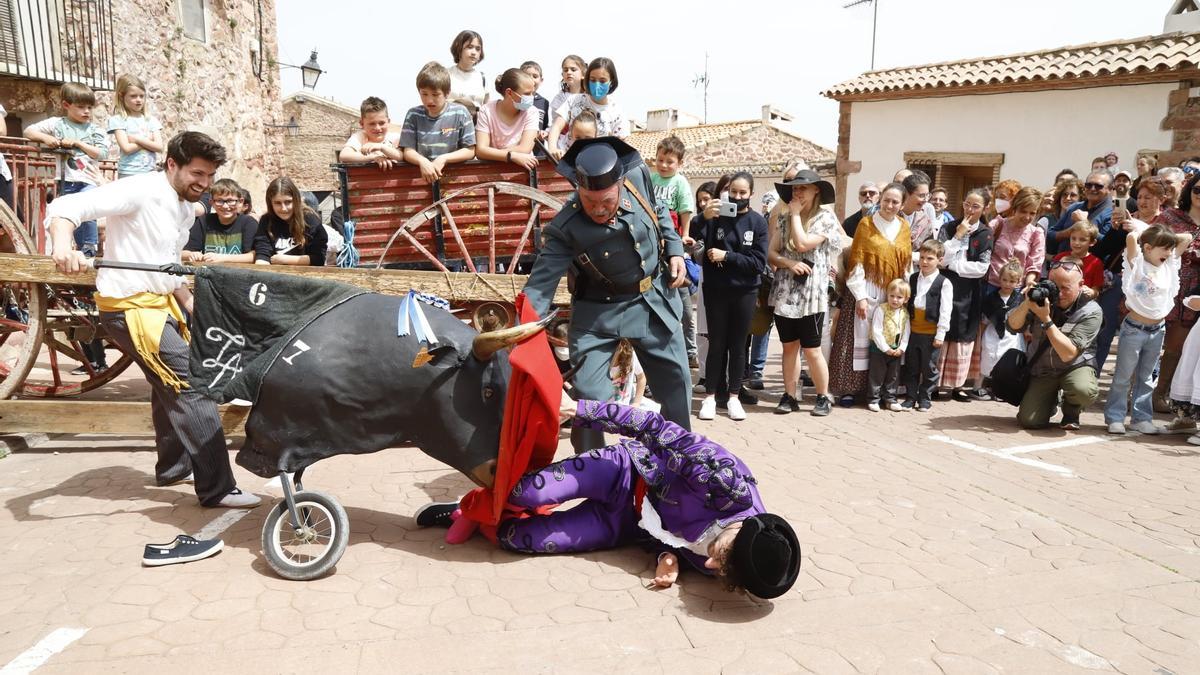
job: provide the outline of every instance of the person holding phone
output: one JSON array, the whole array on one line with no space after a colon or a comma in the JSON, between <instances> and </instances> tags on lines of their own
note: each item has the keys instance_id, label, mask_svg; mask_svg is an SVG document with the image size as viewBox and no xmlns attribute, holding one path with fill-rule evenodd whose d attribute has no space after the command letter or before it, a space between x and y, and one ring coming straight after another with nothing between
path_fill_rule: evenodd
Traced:
<instances>
[{"instance_id":1,"label":"person holding phone","mask_svg":"<svg viewBox=\"0 0 1200 675\"><path fill-rule=\"evenodd\" d=\"M745 372L746 345L762 275L767 264L768 226L764 216L749 207L753 191L753 178L748 172L736 172L716 208L716 218L706 221L704 229L703 274L704 302L708 325L709 348L707 356L705 397L698 415L701 420L714 419L718 403L724 402L731 419L737 421L745 419L745 412L738 398ZM714 206L710 203L706 209L706 215Z\"/></svg>"}]
</instances>

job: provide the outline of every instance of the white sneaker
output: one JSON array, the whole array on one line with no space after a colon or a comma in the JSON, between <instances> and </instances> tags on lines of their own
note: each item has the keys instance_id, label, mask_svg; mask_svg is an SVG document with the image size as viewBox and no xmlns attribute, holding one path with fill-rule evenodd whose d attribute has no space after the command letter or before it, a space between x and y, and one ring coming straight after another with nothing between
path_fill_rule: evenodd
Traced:
<instances>
[{"instance_id":1,"label":"white sneaker","mask_svg":"<svg viewBox=\"0 0 1200 675\"><path fill-rule=\"evenodd\" d=\"M1162 429L1149 420L1145 420L1143 421L1134 423L1130 425L1130 429L1146 435L1156 435L1162 433Z\"/></svg>"},{"instance_id":2,"label":"white sneaker","mask_svg":"<svg viewBox=\"0 0 1200 675\"><path fill-rule=\"evenodd\" d=\"M898 401L894 401L888 405L888 410L894 412L905 412L906 410Z\"/></svg>"},{"instance_id":3,"label":"white sneaker","mask_svg":"<svg viewBox=\"0 0 1200 675\"><path fill-rule=\"evenodd\" d=\"M867 409L872 412L880 412L881 408L879 404L873 402L868 404Z\"/></svg>"},{"instance_id":4,"label":"white sneaker","mask_svg":"<svg viewBox=\"0 0 1200 675\"><path fill-rule=\"evenodd\" d=\"M731 420L738 421L746 419L746 413L740 401L735 397L731 397L727 405L728 413Z\"/></svg>"},{"instance_id":5,"label":"white sneaker","mask_svg":"<svg viewBox=\"0 0 1200 675\"><path fill-rule=\"evenodd\" d=\"M217 506L229 508L253 508L257 506L261 503L261 499L255 495L246 493L235 487L218 502Z\"/></svg>"},{"instance_id":6,"label":"white sneaker","mask_svg":"<svg viewBox=\"0 0 1200 675\"><path fill-rule=\"evenodd\" d=\"M1190 444L1200 446L1200 432L1191 436L1186 440Z\"/></svg>"},{"instance_id":7,"label":"white sneaker","mask_svg":"<svg viewBox=\"0 0 1200 675\"><path fill-rule=\"evenodd\" d=\"M716 404L715 395L708 395L703 401L698 414L698 418L702 420L712 420L715 418L716 410Z\"/></svg>"},{"instance_id":8,"label":"white sneaker","mask_svg":"<svg viewBox=\"0 0 1200 675\"><path fill-rule=\"evenodd\" d=\"M1110 434L1126 434L1126 428L1122 422L1114 422L1107 425L1107 432Z\"/></svg>"}]
</instances>

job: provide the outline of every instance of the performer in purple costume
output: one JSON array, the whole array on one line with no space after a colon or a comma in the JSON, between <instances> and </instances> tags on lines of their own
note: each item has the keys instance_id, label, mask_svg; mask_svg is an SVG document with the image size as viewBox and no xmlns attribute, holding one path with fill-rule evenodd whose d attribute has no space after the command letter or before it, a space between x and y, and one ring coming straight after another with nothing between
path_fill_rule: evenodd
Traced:
<instances>
[{"instance_id":1,"label":"performer in purple costume","mask_svg":"<svg viewBox=\"0 0 1200 675\"><path fill-rule=\"evenodd\" d=\"M504 520L496 533L503 548L526 553L568 553L610 548L652 536L661 551L654 581L659 586L671 586L679 572L675 555L682 555L695 569L720 575L730 588L742 587L760 598L774 598L786 592L797 579L801 550L792 528L782 518L765 512L752 474L741 460L714 442L644 410L608 402L580 400L577 404L564 396L563 416L574 418L574 425L622 435L629 439L567 459L523 476L511 493L510 505L531 509L584 497L585 501L567 510ZM637 504L638 479L645 483L644 496Z\"/></svg>"}]
</instances>

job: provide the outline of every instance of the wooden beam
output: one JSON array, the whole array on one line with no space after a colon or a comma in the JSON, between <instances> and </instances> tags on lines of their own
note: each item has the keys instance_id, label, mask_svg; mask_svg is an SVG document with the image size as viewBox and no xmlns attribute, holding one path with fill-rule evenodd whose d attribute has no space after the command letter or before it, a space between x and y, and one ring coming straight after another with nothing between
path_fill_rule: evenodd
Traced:
<instances>
[{"instance_id":1,"label":"wooden beam","mask_svg":"<svg viewBox=\"0 0 1200 675\"><path fill-rule=\"evenodd\" d=\"M528 277L524 275L494 274L447 273L415 270L367 269L362 268L346 269L334 267L267 266L243 264L228 265L264 273L291 274L343 282L383 294L402 295L413 289L445 298L453 304L490 301L511 303L522 289ZM95 273L90 270L73 277L58 272L49 256L38 256L0 253L0 282L33 282L57 285L95 285ZM560 282L553 302L565 306L571 302L565 279Z\"/></svg>"},{"instance_id":2,"label":"wooden beam","mask_svg":"<svg viewBox=\"0 0 1200 675\"><path fill-rule=\"evenodd\" d=\"M1003 165L1005 158L1005 153L979 153L957 152L914 152L904 152L904 160L906 164L935 164L939 163L953 165L988 166Z\"/></svg>"},{"instance_id":3,"label":"wooden beam","mask_svg":"<svg viewBox=\"0 0 1200 675\"><path fill-rule=\"evenodd\" d=\"M2 400L0 404L0 428L5 433L98 433L132 435L154 435L150 402L128 402L61 400ZM225 435L242 435L246 419L251 409L247 406L221 405L220 412Z\"/></svg>"}]
</instances>

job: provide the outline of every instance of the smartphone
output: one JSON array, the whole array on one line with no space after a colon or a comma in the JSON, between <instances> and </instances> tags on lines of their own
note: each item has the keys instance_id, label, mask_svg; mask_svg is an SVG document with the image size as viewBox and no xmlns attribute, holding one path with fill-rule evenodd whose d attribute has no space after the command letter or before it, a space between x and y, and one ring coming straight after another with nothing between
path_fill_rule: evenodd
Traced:
<instances>
[{"instance_id":1,"label":"smartphone","mask_svg":"<svg viewBox=\"0 0 1200 675\"><path fill-rule=\"evenodd\" d=\"M1114 196L1112 199L1113 207L1114 211L1119 210L1125 210L1127 205L1128 198L1120 196Z\"/></svg>"}]
</instances>

